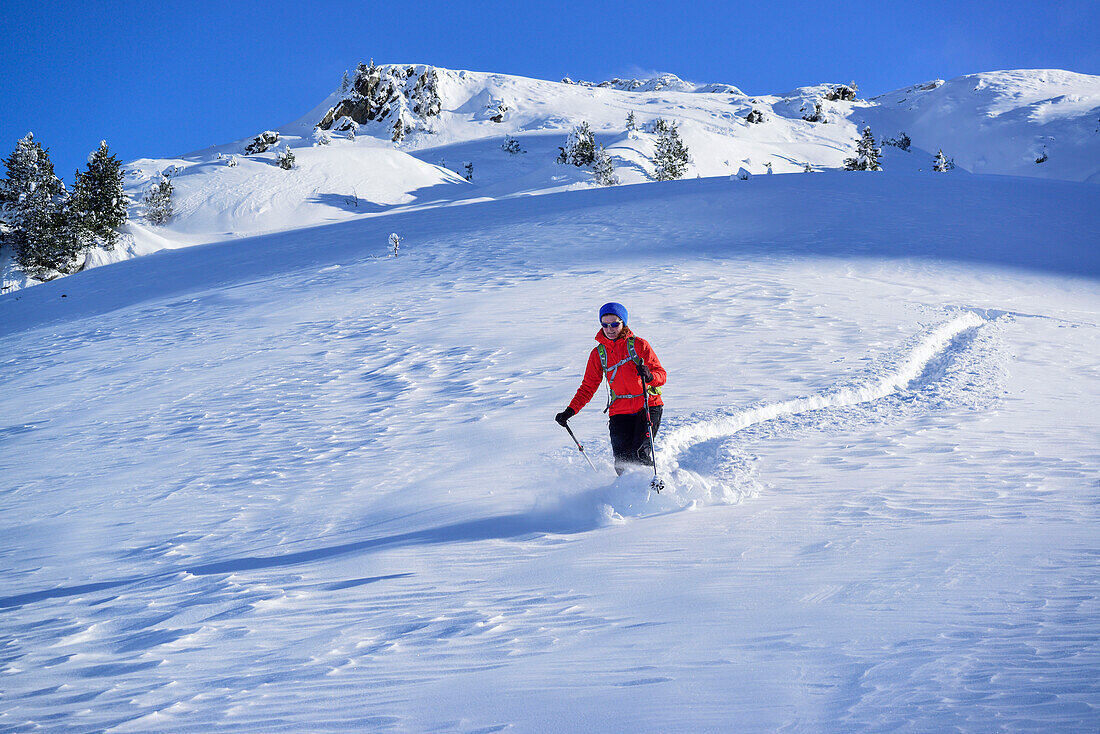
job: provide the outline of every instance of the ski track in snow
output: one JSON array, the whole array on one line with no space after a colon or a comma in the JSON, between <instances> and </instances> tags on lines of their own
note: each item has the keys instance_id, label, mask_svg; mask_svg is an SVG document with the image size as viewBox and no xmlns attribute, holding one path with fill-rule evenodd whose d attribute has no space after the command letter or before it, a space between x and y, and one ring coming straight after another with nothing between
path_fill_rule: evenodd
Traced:
<instances>
[{"instance_id":1,"label":"ski track in snow","mask_svg":"<svg viewBox=\"0 0 1100 734\"><path fill-rule=\"evenodd\" d=\"M864 419L878 407L885 413L884 400L905 395L913 398L936 389L952 360L958 359L969 341L990 321L970 309L928 330L896 365L884 364L879 373L854 384L839 386L810 396L739 409L718 410L716 415L677 417L665 424L657 442L658 472L668 478L668 489L659 495L642 488L639 472L629 472L608 488L590 493L584 501L596 501L596 514L602 522L621 521L628 516L640 516L709 504L735 504L762 491L750 462L736 451L722 451L720 445L745 430L764 424L786 424L786 428L819 429L807 415L823 419L825 413L841 414L837 424L829 427L835 431ZM985 376L977 364L961 384L952 386L953 393L976 389L975 381ZM848 408L864 409L854 414Z\"/></svg>"}]
</instances>

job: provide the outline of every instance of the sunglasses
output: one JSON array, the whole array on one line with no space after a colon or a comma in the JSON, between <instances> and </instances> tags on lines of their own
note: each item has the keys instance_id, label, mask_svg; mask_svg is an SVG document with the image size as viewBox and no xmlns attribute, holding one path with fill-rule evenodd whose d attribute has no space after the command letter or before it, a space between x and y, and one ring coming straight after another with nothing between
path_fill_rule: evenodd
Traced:
<instances>
[{"instance_id":1,"label":"sunglasses","mask_svg":"<svg viewBox=\"0 0 1100 734\"><path fill-rule=\"evenodd\" d=\"M611 322L601 322L601 325L606 328L616 328L621 326L623 322L621 321L615 321Z\"/></svg>"}]
</instances>

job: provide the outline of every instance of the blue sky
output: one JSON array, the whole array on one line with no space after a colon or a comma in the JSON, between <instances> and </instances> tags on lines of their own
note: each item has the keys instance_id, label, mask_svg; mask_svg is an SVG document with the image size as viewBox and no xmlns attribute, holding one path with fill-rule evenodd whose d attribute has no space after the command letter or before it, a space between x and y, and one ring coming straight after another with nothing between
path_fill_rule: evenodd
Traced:
<instances>
[{"instance_id":1,"label":"blue sky","mask_svg":"<svg viewBox=\"0 0 1100 734\"><path fill-rule=\"evenodd\" d=\"M750 94L780 93L801 85L855 80L865 97L931 79L1006 68L1057 68L1100 75L1100 1L1090 0L1038 3L1017 0L921 3L772 0L699 4L688 9L674 9L674 3L639 0L631 3L557 2L329 2L312 9L302 2L129 2L2 0L0 22L7 31L0 55L0 154L5 158L28 130L49 149L59 175L68 182L102 138L123 160L178 154L251 135L301 117L338 86L343 71L373 57L379 63L427 63L450 68L500 72L546 79L572 78L594 80L667 71L692 81L732 83Z\"/></svg>"}]
</instances>

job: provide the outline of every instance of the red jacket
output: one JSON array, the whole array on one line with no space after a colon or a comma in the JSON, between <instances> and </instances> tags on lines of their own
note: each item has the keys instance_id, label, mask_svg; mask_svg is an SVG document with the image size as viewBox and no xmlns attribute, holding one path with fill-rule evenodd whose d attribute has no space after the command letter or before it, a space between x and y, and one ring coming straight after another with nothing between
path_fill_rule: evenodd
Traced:
<instances>
[{"instance_id":1,"label":"red jacket","mask_svg":"<svg viewBox=\"0 0 1100 734\"><path fill-rule=\"evenodd\" d=\"M644 409L644 401L641 396L643 384L635 366L628 361L615 370L613 366L623 360L629 360L628 347L628 337L634 336L628 327L624 327L618 339L612 341L605 336L601 328L594 339L605 347L607 355L608 379L614 371L610 389L617 395L637 395L638 397L617 399L611 405L609 415L636 413ZM605 376L597 347L590 353L583 380L569 406L577 413L593 398ZM654 379L648 385L656 387L666 384L667 374L647 341L639 337L634 337L634 348L637 355L651 371ZM650 394L649 405L664 405L661 396Z\"/></svg>"}]
</instances>

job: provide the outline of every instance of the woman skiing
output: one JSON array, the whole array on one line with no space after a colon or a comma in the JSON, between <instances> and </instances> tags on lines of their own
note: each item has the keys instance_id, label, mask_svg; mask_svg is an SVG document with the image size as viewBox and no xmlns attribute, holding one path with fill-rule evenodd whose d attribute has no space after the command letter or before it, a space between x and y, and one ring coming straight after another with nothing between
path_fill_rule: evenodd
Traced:
<instances>
[{"instance_id":1,"label":"woman skiing","mask_svg":"<svg viewBox=\"0 0 1100 734\"><path fill-rule=\"evenodd\" d=\"M620 475L631 464L649 465L653 461L650 442L647 436L647 421L645 403L647 395L654 437L660 424L663 403L659 388L666 383L666 372L647 341L634 335L627 325L628 316L627 309L619 303L612 302L603 305L599 311L601 327L595 338L598 344L590 354L583 380L569 406L554 417L562 427L592 399L605 376L609 387L609 403L605 411L609 413L609 428L616 473ZM643 396L643 389L649 393Z\"/></svg>"}]
</instances>

